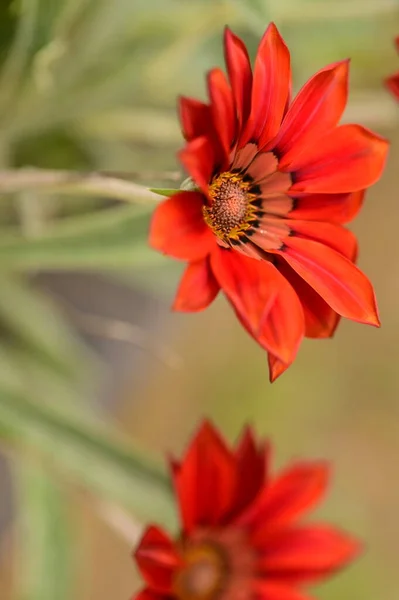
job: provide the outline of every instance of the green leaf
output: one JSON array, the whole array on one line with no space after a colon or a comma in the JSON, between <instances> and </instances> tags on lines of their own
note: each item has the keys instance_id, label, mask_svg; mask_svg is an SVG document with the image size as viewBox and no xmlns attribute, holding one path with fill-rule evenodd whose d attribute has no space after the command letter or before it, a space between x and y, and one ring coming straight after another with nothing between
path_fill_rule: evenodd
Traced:
<instances>
[{"instance_id":1,"label":"green leaf","mask_svg":"<svg viewBox=\"0 0 399 600\"><path fill-rule=\"evenodd\" d=\"M10 354L0 353L0 436L27 455L38 454L50 465L81 486L106 499L115 501L134 511L138 517L155 519L174 524L176 516L169 481L163 470L128 440L87 412L77 402L52 397L51 402L46 398L37 401L27 394L20 382L19 364L11 359Z\"/></svg>"},{"instance_id":2,"label":"green leaf","mask_svg":"<svg viewBox=\"0 0 399 600\"><path fill-rule=\"evenodd\" d=\"M73 595L75 551L76 545L72 541L70 516L67 505L66 490L48 474L42 465L26 460L13 463L16 482L18 516L17 517L17 555L18 559L17 598L21 600L69 600Z\"/></svg>"},{"instance_id":3,"label":"green leaf","mask_svg":"<svg viewBox=\"0 0 399 600\"><path fill-rule=\"evenodd\" d=\"M82 373L83 350L72 337L63 320L57 313L54 305L42 294L35 290L20 278L2 272L1 277L0 312L0 326L11 344L28 348L33 355L38 357L60 373L69 377L79 377Z\"/></svg>"},{"instance_id":4,"label":"green leaf","mask_svg":"<svg viewBox=\"0 0 399 600\"><path fill-rule=\"evenodd\" d=\"M180 191L179 189L159 188L149 188L150 190L151 191L155 193L160 195L169 197L175 194Z\"/></svg>"},{"instance_id":5,"label":"green leaf","mask_svg":"<svg viewBox=\"0 0 399 600\"><path fill-rule=\"evenodd\" d=\"M0 268L15 269L67 269L110 268L139 266L143 267L166 263L165 257L147 247L147 237L150 209L129 205L120 205L115 208L106 209L90 215L68 218L53 224L39 237L25 238L20 235L4 233L0 240Z\"/></svg>"}]
</instances>

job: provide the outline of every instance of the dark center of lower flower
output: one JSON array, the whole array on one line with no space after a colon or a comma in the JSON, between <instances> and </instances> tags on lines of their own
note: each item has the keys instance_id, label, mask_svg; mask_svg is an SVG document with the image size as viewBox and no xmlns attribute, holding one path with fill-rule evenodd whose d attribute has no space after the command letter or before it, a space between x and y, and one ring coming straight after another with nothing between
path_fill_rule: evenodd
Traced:
<instances>
[{"instance_id":1,"label":"dark center of lower flower","mask_svg":"<svg viewBox=\"0 0 399 600\"><path fill-rule=\"evenodd\" d=\"M254 216L255 208L252 203L256 196L251 191L252 182L244 180L240 174L225 172L214 178L209 187L209 194L211 198L211 202L209 206L203 206L203 212L205 221L215 234L219 238L225 242L232 240L237 240L242 232L249 228Z\"/></svg>"},{"instance_id":2,"label":"dark center of lower flower","mask_svg":"<svg viewBox=\"0 0 399 600\"><path fill-rule=\"evenodd\" d=\"M177 572L174 583L174 591L179 600L212 600L217 597L219 590L222 588L225 575L225 567L223 557L216 548L206 544L203 544L187 549L184 554L184 567Z\"/></svg>"}]
</instances>

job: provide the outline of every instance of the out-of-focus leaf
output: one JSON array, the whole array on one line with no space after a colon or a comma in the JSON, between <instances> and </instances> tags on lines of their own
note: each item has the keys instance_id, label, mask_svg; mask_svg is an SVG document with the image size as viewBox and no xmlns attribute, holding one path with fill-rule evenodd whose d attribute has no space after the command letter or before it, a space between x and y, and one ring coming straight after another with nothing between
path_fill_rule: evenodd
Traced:
<instances>
[{"instance_id":1,"label":"out-of-focus leaf","mask_svg":"<svg viewBox=\"0 0 399 600\"><path fill-rule=\"evenodd\" d=\"M7 58L0 74L0 120L5 113L17 90L21 83L21 77L30 58L35 32L38 26L39 6L39 0L22 0L19 12L18 26L14 41L9 51Z\"/></svg>"},{"instance_id":2,"label":"out-of-focus leaf","mask_svg":"<svg viewBox=\"0 0 399 600\"><path fill-rule=\"evenodd\" d=\"M33 463L29 460L14 461L18 512L17 523L17 549L18 563L16 600L70 600L73 595L75 549L76 545L72 543L70 516L67 509L67 501L63 487L51 477L39 463Z\"/></svg>"},{"instance_id":3,"label":"out-of-focus leaf","mask_svg":"<svg viewBox=\"0 0 399 600\"><path fill-rule=\"evenodd\" d=\"M178 189L158 188L150 188L150 191L160 195L169 197L173 195L179 191Z\"/></svg>"},{"instance_id":4,"label":"out-of-focus leaf","mask_svg":"<svg viewBox=\"0 0 399 600\"><path fill-rule=\"evenodd\" d=\"M45 296L34 290L27 284L18 278L2 272L1 279L0 310L0 328L4 337L13 345L17 342L45 361L53 368L62 374L75 377L82 373L82 352L77 341L74 340L64 323L62 318L58 315L55 307Z\"/></svg>"},{"instance_id":5,"label":"out-of-focus leaf","mask_svg":"<svg viewBox=\"0 0 399 600\"><path fill-rule=\"evenodd\" d=\"M146 455L127 440L116 433L114 429L102 423L75 403L58 402L56 398L42 398L40 403L29 398L20 383L18 364L14 363L9 355L3 353L0 357L0 436L22 452L30 453L34 452L39 453L48 464L61 471L81 486L90 490L107 499L116 501L145 519L157 517L163 521L174 524L175 520L175 512L169 482L162 469L148 459Z\"/></svg>"},{"instance_id":6,"label":"out-of-focus leaf","mask_svg":"<svg viewBox=\"0 0 399 600\"><path fill-rule=\"evenodd\" d=\"M54 268L63 269L112 268L137 266L141 267L162 264L164 258L147 246L147 239L149 209L138 209L134 206L124 205L114 208L106 209L95 214L68 218L50 225L47 232L40 236L28 239L16 234L5 234L0 241L0 267L19 269L49 269Z\"/></svg>"}]
</instances>

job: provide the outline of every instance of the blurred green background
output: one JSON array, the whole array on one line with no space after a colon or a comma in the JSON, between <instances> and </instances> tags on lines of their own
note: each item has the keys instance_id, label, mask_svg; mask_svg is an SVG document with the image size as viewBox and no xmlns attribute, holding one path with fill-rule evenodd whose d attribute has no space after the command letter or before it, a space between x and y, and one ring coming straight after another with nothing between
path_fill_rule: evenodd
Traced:
<instances>
[{"instance_id":1,"label":"blurred green background","mask_svg":"<svg viewBox=\"0 0 399 600\"><path fill-rule=\"evenodd\" d=\"M315 591L320 599L350 598L398 600L397 563L399 556L399 369L398 179L399 149L399 108L382 86L382 79L399 68L392 41L399 32L399 0L111 0L3 0L0 4L0 391L0 599L5 600L127 599L141 584L129 554L145 518L174 525L174 510L162 465L164 451L180 452L201 417L210 414L231 440L247 420L274 442L276 467L295 457L325 457L335 462L331 494L316 515L346 527L365 540L367 552L356 565ZM226 23L244 38L253 57L259 38L270 20L274 20L291 48L295 91L318 69L331 62L351 56L351 91L345 120L360 122L392 140L388 167L381 181L370 191L364 210L353 226L360 242L360 265L375 284L381 313L381 331L342 321L333 341L305 341L293 366L272 386L268 384L267 358L241 328L222 297L201 315L181 315L168 312L182 267L146 248L147 223L153 203L132 181L144 186L177 187L180 180L175 154L182 142L175 107L177 94L204 97L204 72L223 61L222 32ZM124 174L128 186L118 193L101 178L85 186L78 178L56 186L41 180L26 184L27 171L14 175L12 170L20 167Z\"/></svg>"}]
</instances>

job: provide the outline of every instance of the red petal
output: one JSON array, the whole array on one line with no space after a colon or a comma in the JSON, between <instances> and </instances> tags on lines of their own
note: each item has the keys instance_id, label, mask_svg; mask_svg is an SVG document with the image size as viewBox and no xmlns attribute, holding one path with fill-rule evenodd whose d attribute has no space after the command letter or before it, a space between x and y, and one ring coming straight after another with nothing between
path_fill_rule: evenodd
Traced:
<instances>
[{"instance_id":1,"label":"red petal","mask_svg":"<svg viewBox=\"0 0 399 600\"><path fill-rule=\"evenodd\" d=\"M300 91L288 111L274 145L285 167L289 168L291 160L296 158L302 147L313 142L331 128L336 126L346 105L348 92L348 61L343 61L329 66L316 73L304 86Z\"/></svg>"},{"instance_id":2,"label":"red petal","mask_svg":"<svg viewBox=\"0 0 399 600\"><path fill-rule=\"evenodd\" d=\"M300 591L296 590L291 586L284 583L269 581L266 577L264 581L257 581L255 585L256 587L256 596L257 600L312 600L307 594L306 596Z\"/></svg>"},{"instance_id":3,"label":"red petal","mask_svg":"<svg viewBox=\"0 0 399 600\"><path fill-rule=\"evenodd\" d=\"M293 521L299 516L306 512L319 501L326 491L329 473L327 463L321 462L306 463L302 462L292 466L277 477L266 487L258 499L240 519L240 524L253 527L254 542L262 546L266 544L274 528Z\"/></svg>"},{"instance_id":4,"label":"red petal","mask_svg":"<svg viewBox=\"0 0 399 600\"><path fill-rule=\"evenodd\" d=\"M208 105L195 99L184 97L179 97L179 108L181 124L185 138L189 141L197 137L203 136L209 134L209 125L211 118L211 111Z\"/></svg>"},{"instance_id":5,"label":"red petal","mask_svg":"<svg viewBox=\"0 0 399 600\"><path fill-rule=\"evenodd\" d=\"M360 547L359 543L347 535L332 527L313 525L277 532L270 540L268 546L262 553L262 567L270 578L279 577L283 578L292 576L296 583L302 583L323 578L348 564L359 554Z\"/></svg>"},{"instance_id":6,"label":"red petal","mask_svg":"<svg viewBox=\"0 0 399 600\"><path fill-rule=\"evenodd\" d=\"M201 189L206 195L208 192L208 186L213 172L216 159L215 150L208 137L199 137L187 143L185 147L178 153L178 157L184 167L192 179Z\"/></svg>"},{"instance_id":7,"label":"red petal","mask_svg":"<svg viewBox=\"0 0 399 600\"><path fill-rule=\"evenodd\" d=\"M144 589L137 594L133 596L130 600L160 600L164 599L164 595L161 595L154 592L149 589Z\"/></svg>"},{"instance_id":8,"label":"red petal","mask_svg":"<svg viewBox=\"0 0 399 600\"><path fill-rule=\"evenodd\" d=\"M241 125L246 122L250 111L252 80L252 74L250 62L246 48L241 39L235 35L226 27L224 41L225 59L232 89L239 123Z\"/></svg>"},{"instance_id":9,"label":"red petal","mask_svg":"<svg viewBox=\"0 0 399 600\"><path fill-rule=\"evenodd\" d=\"M223 72L216 68L211 70L208 76L208 86L211 103L211 109L214 127L217 132L225 154L225 163L223 166L227 169L229 165L229 159L230 149L233 143L235 135L235 123L234 104L231 89Z\"/></svg>"},{"instance_id":10,"label":"red petal","mask_svg":"<svg viewBox=\"0 0 399 600\"><path fill-rule=\"evenodd\" d=\"M284 116L290 91L291 72L290 67L290 54L275 25L271 23L267 29L259 45L254 70L250 122L246 130L240 146L252 139L259 140L259 147L266 145L268 141L276 136Z\"/></svg>"},{"instance_id":11,"label":"red petal","mask_svg":"<svg viewBox=\"0 0 399 600\"><path fill-rule=\"evenodd\" d=\"M287 239L285 250L281 253L290 266L339 314L352 320L373 325L379 326L378 314L373 287L364 274L348 259L325 245L315 241L302 239L294 236Z\"/></svg>"},{"instance_id":12,"label":"red petal","mask_svg":"<svg viewBox=\"0 0 399 600\"><path fill-rule=\"evenodd\" d=\"M163 593L167 593L171 591L172 581L175 570L181 564L181 560L175 548L173 541L160 529L154 526L150 526L145 532L137 549L134 555L141 573L149 586L158 592Z\"/></svg>"},{"instance_id":13,"label":"red petal","mask_svg":"<svg viewBox=\"0 0 399 600\"><path fill-rule=\"evenodd\" d=\"M298 296L303 308L305 321L305 336L309 338L327 338L333 335L340 319L339 315L322 299L320 295L301 278L285 261L281 261L278 266L279 270L290 283L294 289ZM269 357L269 365L273 380L288 367L273 357Z\"/></svg>"},{"instance_id":14,"label":"red petal","mask_svg":"<svg viewBox=\"0 0 399 600\"><path fill-rule=\"evenodd\" d=\"M237 486L233 510L234 514L238 514L242 510L253 500L264 484L267 476L268 459L270 451L269 445L261 444L260 449L257 448L251 428L246 428L242 435L236 450L237 478Z\"/></svg>"},{"instance_id":15,"label":"red petal","mask_svg":"<svg viewBox=\"0 0 399 600\"><path fill-rule=\"evenodd\" d=\"M323 243L333 249L345 256L353 262L357 254L357 241L355 235L350 231L339 225L333 223L312 221L292 220L288 220L284 221L290 226L297 236Z\"/></svg>"},{"instance_id":16,"label":"red petal","mask_svg":"<svg viewBox=\"0 0 399 600\"><path fill-rule=\"evenodd\" d=\"M214 277L210 267L209 258L190 263L187 267L180 282L174 303L173 309L177 311L192 312L203 310L214 300L220 289L219 285Z\"/></svg>"},{"instance_id":17,"label":"red petal","mask_svg":"<svg viewBox=\"0 0 399 600\"><path fill-rule=\"evenodd\" d=\"M284 363L279 359L275 356L270 353L268 353L269 377L271 383L275 381L291 364ZM306 313L305 315L305 329L306 327ZM305 336L306 334L306 328L305 330Z\"/></svg>"},{"instance_id":18,"label":"red petal","mask_svg":"<svg viewBox=\"0 0 399 600\"><path fill-rule=\"evenodd\" d=\"M379 178L383 170L388 149L388 142L370 131L358 125L343 125L336 128L319 140L318 145L308 144L296 158L292 160L287 171L295 171L295 182L290 190L310 193L343 193L361 190L375 183ZM283 159L278 167L283 170L287 170Z\"/></svg>"},{"instance_id":19,"label":"red petal","mask_svg":"<svg viewBox=\"0 0 399 600\"><path fill-rule=\"evenodd\" d=\"M396 74L386 79L385 82L388 88L399 101L399 73L396 73Z\"/></svg>"},{"instance_id":20,"label":"red petal","mask_svg":"<svg viewBox=\"0 0 399 600\"><path fill-rule=\"evenodd\" d=\"M257 261L230 250L218 250L211 255L211 262L214 273L221 287L239 315L246 328L261 346L274 354L287 363L292 361L296 353L303 335L304 329L303 312L297 297L292 288L269 261Z\"/></svg>"},{"instance_id":21,"label":"red petal","mask_svg":"<svg viewBox=\"0 0 399 600\"><path fill-rule=\"evenodd\" d=\"M295 199L294 209L289 213L289 217L295 219L336 222L343 224L350 222L358 213L363 204L365 194L365 190L355 192L346 194L318 194L302 197Z\"/></svg>"},{"instance_id":22,"label":"red petal","mask_svg":"<svg viewBox=\"0 0 399 600\"><path fill-rule=\"evenodd\" d=\"M197 260L207 255L215 244L215 237L203 219L202 207L204 203L204 198L202 194L197 192L184 191L176 194L164 201L156 208L151 221L149 236L149 242L152 247L168 255L185 260Z\"/></svg>"},{"instance_id":23,"label":"red petal","mask_svg":"<svg viewBox=\"0 0 399 600\"><path fill-rule=\"evenodd\" d=\"M231 453L218 433L208 422L204 422L191 443L181 464L173 465L172 472L175 489L179 499L180 508L185 532L189 532L197 526L213 526L218 524L231 509L236 482L236 475L234 455Z\"/></svg>"}]
</instances>

